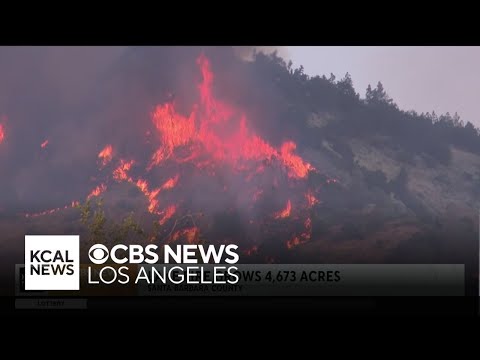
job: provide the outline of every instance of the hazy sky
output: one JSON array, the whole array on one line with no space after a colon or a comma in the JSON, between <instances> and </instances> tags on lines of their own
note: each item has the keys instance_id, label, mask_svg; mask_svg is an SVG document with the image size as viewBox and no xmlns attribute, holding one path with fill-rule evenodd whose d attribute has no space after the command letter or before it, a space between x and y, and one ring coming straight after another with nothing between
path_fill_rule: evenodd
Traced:
<instances>
[{"instance_id":1,"label":"hazy sky","mask_svg":"<svg viewBox=\"0 0 480 360\"><path fill-rule=\"evenodd\" d=\"M453 115L456 111L465 122L470 121L480 128L480 47L339 47L287 47L289 58L293 61L294 67L304 66L306 73L310 75L327 75L333 73L338 79L343 77L347 71L351 74L356 91L364 98L367 84L377 85L378 80L382 82L387 92L402 109L407 110L413 109L420 113L434 110L438 114L449 112Z\"/></svg>"}]
</instances>

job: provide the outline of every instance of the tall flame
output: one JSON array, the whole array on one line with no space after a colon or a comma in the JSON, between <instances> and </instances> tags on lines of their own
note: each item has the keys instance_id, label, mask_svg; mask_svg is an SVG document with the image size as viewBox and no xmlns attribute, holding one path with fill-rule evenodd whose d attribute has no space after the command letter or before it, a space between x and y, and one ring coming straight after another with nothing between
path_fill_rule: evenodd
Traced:
<instances>
[{"instance_id":1,"label":"tall flame","mask_svg":"<svg viewBox=\"0 0 480 360\"><path fill-rule=\"evenodd\" d=\"M98 158L102 160L101 161L102 166L105 166L112 160L113 156L113 150L112 145L106 145L100 152L98 155Z\"/></svg>"},{"instance_id":2,"label":"tall flame","mask_svg":"<svg viewBox=\"0 0 480 360\"><path fill-rule=\"evenodd\" d=\"M177 215L182 216L182 202L172 204L171 198L181 192L176 189L179 182L184 180L191 169L204 171L208 174L217 174L222 178L225 169L242 175L243 183L249 186L246 199L254 202L268 198L271 194L266 181L256 182L258 176L262 174L270 176L267 170L271 165L284 174L275 171L270 180L273 191L288 183L288 186L298 184L298 180L305 180L314 167L297 155L297 145L292 141L286 141L279 146L273 146L254 131L246 114L235 106L215 97L213 92L214 78L209 61L203 54L196 60L203 78L198 86L199 98L190 111L183 114L178 113L173 100L156 106L151 116L155 131L147 131L148 143L152 144L156 137L160 143L150 156L148 163L143 163L144 169L150 171L153 167L165 165L162 169L161 181L154 182L155 171L150 172L151 176L135 175L142 166L142 161L124 159L117 156L112 171L87 195L87 199L100 195L106 191L112 180L129 183L139 189L148 201L147 211L156 217L159 225L164 226ZM312 207L319 202L312 191L302 192L298 196L290 195L285 207L273 215L274 219L300 219L299 213ZM169 242L182 240L192 244L200 241L200 229L192 220L194 226L173 231L177 226L178 220L165 241ZM310 240L312 231L312 222L309 216L303 223L303 229L294 234L290 233L286 246L291 249ZM98 154L99 170L103 170L108 164L113 163L114 153L113 145L108 144ZM237 187L222 179L217 187L224 192L235 191ZM27 214L28 217L50 214L74 206L76 202L70 205L33 214ZM259 250L258 244L244 251L248 255L258 254ZM0 121L0 144L5 140L5 129ZM40 144L43 150L49 145L49 139ZM180 184L188 191L188 182ZM168 170L177 165L173 173ZM135 173L131 174L133 165L135 165ZM296 216L291 216L294 207ZM255 223L262 224L256 218ZM182 163L187 166L179 168Z\"/></svg>"},{"instance_id":3,"label":"tall flame","mask_svg":"<svg viewBox=\"0 0 480 360\"><path fill-rule=\"evenodd\" d=\"M157 106L153 114L152 119L161 141L161 145L152 157L150 168L172 158L178 162L182 162L197 159L204 154L208 154L211 160L210 165L215 162L221 162L229 164L238 170L243 168L245 163L253 161L257 162L277 158L286 169L289 176L293 178L305 178L310 170L315 170L312 166L294 153L296 145L293 141L287 141L278 149L269 144L249 128L245 114L226 103L218 100L213 95L213 75L209 62L205 56L201 55L197 62L200 66L203 79L198 88L200 93L200 104L195 105L190 114L186 116L177 113L173 102ZM183 159L175 158L175 150L188 147L189 155Z\"/></svg>"}]
</instances>

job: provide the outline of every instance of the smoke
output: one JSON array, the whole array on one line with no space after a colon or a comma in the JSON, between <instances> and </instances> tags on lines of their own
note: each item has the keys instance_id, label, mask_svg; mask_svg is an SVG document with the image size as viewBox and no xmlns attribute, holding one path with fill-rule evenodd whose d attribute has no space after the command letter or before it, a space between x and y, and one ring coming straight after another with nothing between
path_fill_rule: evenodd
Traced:
<instances>
[{"instance_id":1,"label":"smoke","mask_svg":"<svg viewBox=\"0 0 480 360\"><path fill-rule=\"evenodd\" d=\"M253 52L252 47L0 47L0 114L4 114L7 120L1 121L4 138L0 145L1 201L0 207L15 212L35 211L62 206L74 200L82 200L103 179L99 172L98 153L108 144L113 146L116 161L123 158L147 163L158 141L154 134L151 117L156 105L174 100L177 111L187 115L198 100L198 84L202 79L196 61L202 52L210 59L215 75L215 94L245 111L254 130L261 130L273 146L279 146L284 139L274 136L281 132L269 125L281 100L270 87L258 79L242 58ZM256 47L257 51L270 52L275 50L283 52L282 48ZM158 176L158 170L153 170L149 176ZM192 197L204 197L200 193Z\"/></svg>"},{"instance_id":2,"label":"smoke","mask_svg":"<svg viewBox=\"0 0 480 360\"><path fill-rule=\"evenodd\" d=\"M234 49L236 54L240 59L248 61L254 60L253 59L254 52L261 52L268 55L269 54L275 53L279 56L286 60L290 59L287 47L283 46L235 46Z\"/></svg>"}]
</instances>

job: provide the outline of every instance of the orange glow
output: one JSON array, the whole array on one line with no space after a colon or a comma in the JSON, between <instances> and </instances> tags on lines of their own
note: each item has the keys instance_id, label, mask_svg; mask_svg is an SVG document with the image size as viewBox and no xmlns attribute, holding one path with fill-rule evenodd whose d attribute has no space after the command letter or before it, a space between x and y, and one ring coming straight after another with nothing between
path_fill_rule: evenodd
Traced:
<instances>
[{"instance_id":1,"label":"orange glow","mask_svg":"<svg viewBox=\"0 0 480 360\"><path fill-rule=\"evenodd\" d=\"M301 235L301 237L306 241L310 240L311 236L312 226L311 222L311 218L310 217L306 219L304 223L305 229L305 233L304 231Z\"/></svg>"},{"instance_id":2,"label":"orange glow","mask_svg":"<svg viewBox=\"0 0 480 360\"><path fill-rule=\"evenodd\" d=\"M99 157L101 160L102 166L105 166L112 160L113 156L113 149L111 145L107 145L98 155L98 159Z\"/></svg>"},{"instance_id":3,"label":"orange glow","mask_svg":"<svg viewBox=\"0 0 480 360\"><path fill-rule=\"evenodd\" d=\"M311 239L312 225L311 218L309 217L304 221L305 230L300 236L296 236L286 242L287 249L291 249L307 242Z\"/></svg>"},{"instance_id":4,"label":"orange glow","mask_svg":"<svg viewBox=\"0 0 480 360\"><path fill-rule=\"evenodd\" d=\"M249 128L246 116L236 108L215 98L212 91L214 77L209 62L205 56L201 55L197 61L201 71L203 79L198 88L200 95L200 104L195 105L189 115L185 116L177 113L174 102L167 103L157 106L152 115L152 120L158 132L161 144L152 157L149 168L170 159L180 162L192 161L207 154L210 161L195 164L202 167L220 162L230 164L235 170L243 170L252 166L259 172L263 171L264 167L247 163L276 159L284 166L289 176L293 178L305 178L310 170L315 169L300 157L294 154L297 145L291 141L285 142L279 150L269 144ZM181 148L183 153L188 151L188 156L177 157L175 152Z\"/></svg>"},{"instance_id":5,"label":"orange glow","mask_svg":"<svg viewBox=\"0 0 480 360\"><path fill-rule=\"evenodd\" d=\"M60 207L52 209L46 210L40 212L34 213L29 213L25 214L25 217L28 218L33 218L52 214L65 209L73 208L79 205L79 202L77 201L73 201L69 204L64 206L65 207Z\"/></svg>"},{"instance_id":6,"label":"orange glow","mask_svg":"<svg viewBox=\"0 0 480 360\"><path fill-rule=\"evenodd\" d=\"M311 191L308 191L305 196L306 196L307 202L309 208L313 207L316 204L320 202L316 199L316 198Z\"/></svg>"},{"instance_id":7,"label":"orange glow","mask_svg":"<svg viewBox=\"0 0 480 360\"><path fill-rule=\"evenodd\" d=\"M148 188L149 187L147 181L139 178L135 184L139 189L148 199L149 203L148 207L148 211L151 213L157 213L159 202L156 198L160 192L160 189L156 189L150 192ZM134 182L131 178L127 181Z\"/></svg>"},{"instance_id":8,"label":"orange glow","mask_svg":"<svg viewBox=\"0 0 480 360\"><path fill-rule=\"evenodd\" d=\"M87 197L87 200L91 198L91 197L95 197L100 195L104 192L105 192L107 188L105 184L101 184L94 189L91 192Z\"/></svg>"},{"instance_id":9,"label":"orange glow","mask_svg":"<svg viewBox=\"0 0 480 360\"><path fill-rule=\"evenodd\" d=\"M244 252L246 256L251 256L257 253L258 251L258 247L255 245L250 248L245 250Z\"/></svg>"},{"instance_id":10,"label":"orange glow","mask_svg":"<svg viewBox=\"0 0 480 360\"><path fill-rule=\"evenodd\" d=\"M280 219L289 217L291 213L291 202L292 201L288 200L285 208L282 210L276 213L275 212L274 218L276 219Z\"/></svg>"},{"instance_id":11,"label":"orange glow","mask_svg":"<svg viewBox=\"0 0 480 360\"><path fill-rule=\"evenodd\" d=\"M176 210L176 206L174 205L170 205L163 213L163 215L159 222L160 225L163 225L175 214Z\"/></svg>"},{"instance_id":12,"label":"orange glow","mask_svg":"<svg viewBox=\"0 0 480 360\"><path fill-rule=\"evenodd\" d=\"M148 185L147 181L140 179L138 181L137 179L136 185L140 190L143 193L147 196L148 196Z\"/></svg>"},{"instance_id":13,"label":"orange glow","mask_svg":"<svg viewBox=\"0 0 480 360\"><path fill-rule=\"evenodd\" d=\"M177 241L181 239L185 239L187 243L192 244L198 242L198 239L200 231L199 228L195 227L192 227L188 228L176 231L171 238L171 242L173 242Z\"/></svg>"},{"instance_id":14,"label":"orange glow","mask_svg":"<svg viewBox=\"0 0 480 360\"><path fill-rule=\"evenodd\" d=\"M133 181L128 175L128 170L129 172L131 168L134 163L134 161L133 160L127 161L123 159L120 160L120 164L113 172L113 178L118 181Z\"/></svg>"},{"instance_id":15,"label":"orange glow","mask_svg":"<svg viewBox=\"0 0 480 360\"><path fill-rule=\"evenodd\" d=\"M293 239L289 240L288 240L286 244L288 249L291 249L299 245L300 245L301 241L300 241L299 237L294 237Z\"/></svg>"},{"instance_id":16,"label":"orange glow","mask_svg":"<svg viewBox=\"0 0 480 360\"><path fill-rule=\"evenodd\" d=\"M171 178L164 183L161 188L161 189L166 190L166 189L170 189L174 188L177 184L179 179L179 175L174 176L176 177Z\"/></svg>"},{"instance_id":17,"label":"orange glow","mask_svg":"<svg viewBox=\"0 0 480 360\"><path fill-rule=\"evenodd\" d=\"M0 123L0 144L4 141L5 137L5 130L3 124Z\"/></svg>"},{"instance_id":18,"label":"orange glow","mask_svg":"<svg viewBox=\"0 0 480 360\"><path fill-rule=\"evenodd\" d=\"M149 203L148 210L151 213L156 213L157 207L158 209L159 202L156 198L160 191L160 189L156 189L154 190L148 194Z\"/></svg>"},{"instance_id":19,"label":"orange glow","mask_svg":"<svg viewBox=\"0 0 480 360\"><path fill-rule=\"evenodd\" d=\"M286 246L290 249L310 240L312 232L311 218L307 218L310 208L319 202L313 192L304 187L310 171L315 171L314 167L297 154L297 144L293 141L271 144L258 133L253 125L263 119L253 119L236 105L215 96L214 88L215 78L207 58L203 54L196 60L202 77L197 87L198 96L191 108L184 110L185 103L182 102L182 113L177 111L181 108L172 100L156 105L151 114L150 130L140 129L146 139L130 139L132 144L148 144L148 148L134 152L141 157L134 159L127 154L123 159L119 154L129 148L113 142L116 150L105 140L104 147L98 154L97 163L98 171L92 184L98 185L88 194L87 199L99 196L110 188L116 188L114 182L126 182L138 188L145 197L146 201L137 193L143 202L144 212L148 211L148 221L153 217L155 223L166 227L150 238L170 241L183 241L191 244L200 242L200 228L194 226L187 228L174 220L191 217L191 225L202 224L202 231L208 234L214 225L210 219L196 223L189 210L210 212L206 202L207 209L197 209L197 204L181 197L187 197L195 191L202 191L202 185L208 184L206 195L223 197L226 211L235 210L234 200L239 199L239 206L259 214L259 218L249 217L252 230L256 230L264 221L259 212L264 211L264 204L259 204L258 209L252 204L260 199L268 204L270 199L280 195L281 202L267 214L268 220L292 218L301 222L297 224L286 223L281 228L292 228L283 239L288 240ZM256 236L250 240L258 244L244 251L247 256L257 254L260 244ZM25 216L38 216L55 212L65 208L59 208ZM0 118L0 144L5 138L4 128ZM146 163L142 162L145 151L149 151ZM49 140L45 140L40 148L48 147ZM140 174L142 170L149 171L159 166L148 174ZM192 203L194 209L185 208ZM206 175L216 178L207 180ZM302 189L294 194L295 189ZM295 188L301 181L301 186Z\"/></svg>"}]
</instances>

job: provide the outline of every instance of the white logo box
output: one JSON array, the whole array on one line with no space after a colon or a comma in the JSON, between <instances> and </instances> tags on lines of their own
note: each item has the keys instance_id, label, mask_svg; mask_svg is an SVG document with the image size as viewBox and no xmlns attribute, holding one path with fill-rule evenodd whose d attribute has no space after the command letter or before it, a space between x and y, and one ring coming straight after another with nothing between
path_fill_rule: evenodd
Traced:
<instances>
[{"instance_id":1,"label":"white logo box","mask_svg":"<svg viewBox=\"0 0 480 360\"><path fill-rule=\"evenodd\" d=\"M79 290L80 286L79 255L79 245L80 247L79 235L25 235L25 290ZM47 274L39 274L34 271L32 267L36 269L43 267L47 270ZM53 269L65 269L68 265L69 271L64 270L63 273L59 273L53 274ZM33 258L32 254L39 251L37 258Z\"/></svg>"}]
</instances>

